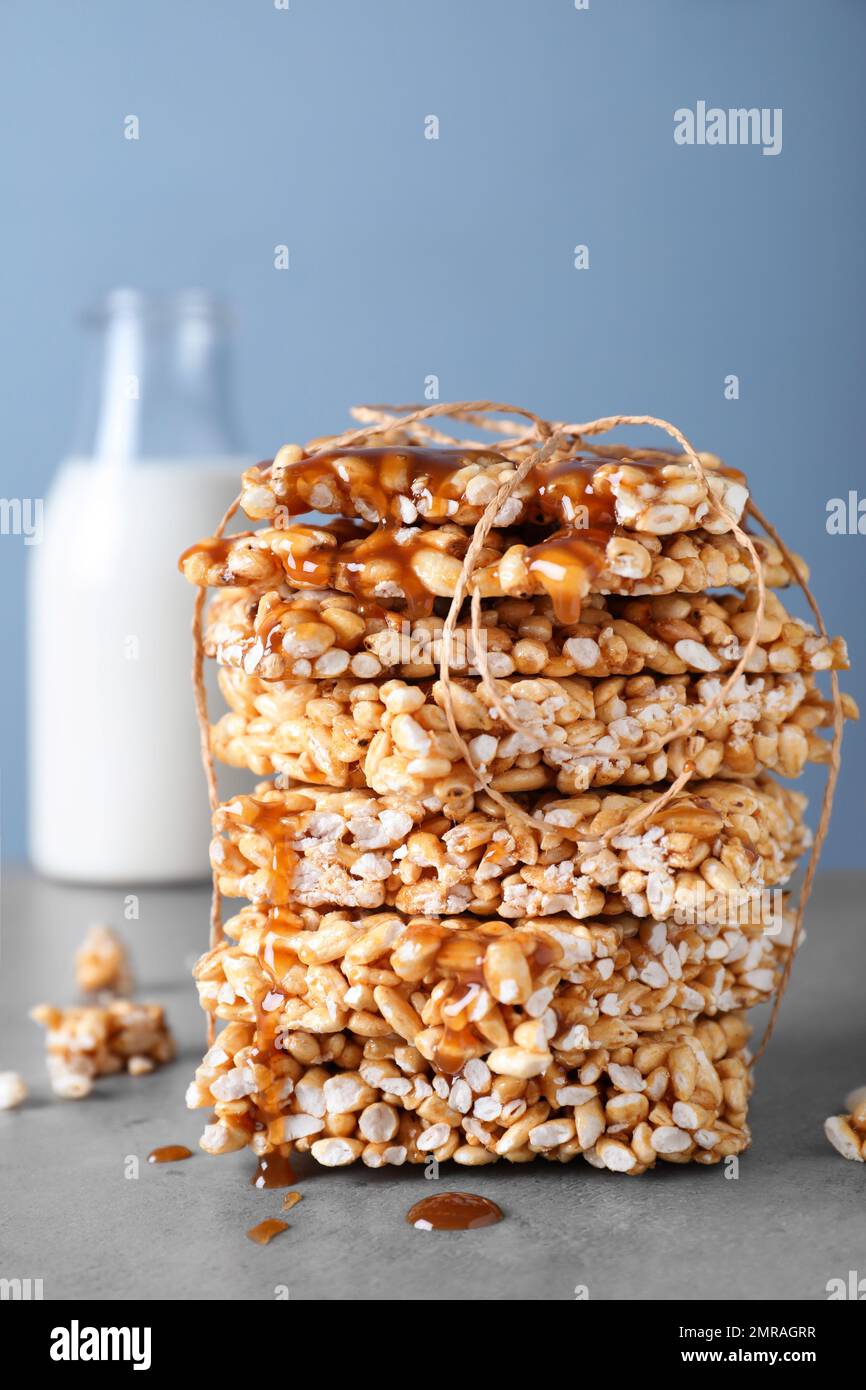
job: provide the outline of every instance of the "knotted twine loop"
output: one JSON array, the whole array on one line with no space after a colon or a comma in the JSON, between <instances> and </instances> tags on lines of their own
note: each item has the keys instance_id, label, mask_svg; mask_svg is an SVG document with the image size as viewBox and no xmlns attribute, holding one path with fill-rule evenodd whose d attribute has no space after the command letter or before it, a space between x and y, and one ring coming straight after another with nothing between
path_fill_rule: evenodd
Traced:
<instances>
[{"instance_id":1,"label":"knotted twine loop","mask_svg":"<svg viewBox=\"0 0 866 1390\"><path fill-rule=\"evenodd\" d=\"M701 707L700 718L726 700L756 649L765 611L766 589L761 560L750 536L710 490L701 460L685 436L674 426L654 416L610 416L576 425L549 422L532 412L502 403L476 401L413 407L401 414L395 407L356 406L352 414L368 417L369 424L323 441L308 456L416 426L439 442L459 442L422 423L438 416L461 421L503 435L502 449L520 449L542 441L521 463L484 511L466 554L457 590L464 598L470 590L474 637L480 629L480 598L471 581L480 551L501 506L531 470L562 445L579 450L582 440L623 425L643 425L662 429L677 441L705 487L711 508L728 522L729 528L749 553L755 572L758 595L754 628L737 666L711 701ZM834 717L829 770L822 801L821 812L800 894L790 949L776 992L767 1028L752 1061L760 1060L771 1038L790 977L805 910L828 829L841 758L844 713L836 670L830 671ZM202 758L212 813L219 803L205 686L202 620L207 591L200 589L193 604L193 687ZM538 822L495 790L477 768L456 724L450 686L451 645L460 605L456 594L445 623L440 672L445 694L446 719L471 771L510 817L516 813L537 828ZM694 765L687 761L677 779L624 823L592 838L602 843L616 835L626 834L660 811L694 774ZM792 575L803 592L826 641L829 637L820 609L797 564L779 535L750 499L747 509L779 547ZM225 939L217 874L214 867L210 925L210 949ZM517 416L530 422L534 432L513 435L507 422L487 418L488 412ZM213 535L220 539L242 503L240 493L226 510ZM485 689L493 692L498 709L501 703L487 669L479 669ZM683 738L696 719L659 741L660 748L671 738ZM208 1018L208 1040L213 1043L216 1020Z\"/></svg>"}]
</instances>

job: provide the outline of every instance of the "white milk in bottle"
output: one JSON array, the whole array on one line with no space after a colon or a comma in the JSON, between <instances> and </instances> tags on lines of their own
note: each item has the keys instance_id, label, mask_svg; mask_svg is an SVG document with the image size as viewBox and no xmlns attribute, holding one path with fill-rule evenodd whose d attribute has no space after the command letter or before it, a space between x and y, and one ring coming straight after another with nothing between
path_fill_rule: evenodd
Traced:
<instances>
[{"instance_id":1,"label":"white milk in bottle","mask_svg":"<svg viewBox=\"0 0 866 1390\"><path fill-rule=\"evenodd\" d=\"M31 548L29 631L30 840L35 867L52 877L96 883L168 882L206 877L209 817L191 689L191 616L195 592L178 571L178 556L193 541L210 533L238 490L240 473L252 460L238 453L227 401L226 324L221 310L208 296L194 292L156 300L125 291L113 293L89 323L101 342L82 448L62 464L45 504L43 544Z\"/></svg>"}]
</instances>

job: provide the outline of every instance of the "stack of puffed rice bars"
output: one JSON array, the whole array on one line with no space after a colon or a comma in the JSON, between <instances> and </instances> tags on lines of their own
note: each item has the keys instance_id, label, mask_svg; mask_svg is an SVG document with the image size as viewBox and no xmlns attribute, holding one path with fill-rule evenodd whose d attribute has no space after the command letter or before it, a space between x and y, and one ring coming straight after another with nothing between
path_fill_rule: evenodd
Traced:
<instances>
[{"instance_id":1,"label":"stack of puffed rice bars","mask_svg":"<svg viewBox=\"0 0 866 1390\"><path fill-rule=\"evenodd\" d=\"M771 998L788 956L793 930L780 893L809 841L802 796L788 786L808 762L827 761L832 707L815 678L848 665L843 639L828 640L786 610L777 592L798 578L778 544L753 535L768 591L756 647L724 703L713 703L755 631L758 602L753 561L729 523L742 519L748 496L743 477L703 454L704 480L680 454L573 443L532 470L499 507L474 559L469 590L481 598L474 637L470 602L461 607L442 673L442 629L479 522L533 444L449 445L430 429L378 425L347 443L289 447L243 476L241 506L262 528L199 542L180 561L189 581L218 590L207 608L202 640L230 709L211 729L212 754L265 780L216 809L211 856L218 893L247 901L194 970L203 1010L224 1024L195 1074L187 1104L214 1111L200 1144L207 1151L308 1152L325 1165L557 1159L639 1175L658 1161L714 1164L747 1148L751 1076L744 1011ZM658 799L685 769L693 775L672 797ZM475 659L483 642L486 683Z\"/></svg>"}]
</instances>

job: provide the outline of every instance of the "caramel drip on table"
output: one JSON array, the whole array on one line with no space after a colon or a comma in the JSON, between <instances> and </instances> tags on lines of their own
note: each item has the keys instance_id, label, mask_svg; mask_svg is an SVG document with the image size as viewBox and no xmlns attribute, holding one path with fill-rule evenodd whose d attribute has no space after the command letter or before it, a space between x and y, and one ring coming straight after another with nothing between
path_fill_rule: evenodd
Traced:
<instances>
[{"instance_id":1,"label":"caramel drip on table","mask_svg":"<svg viewBox=\"0 0 866 1390\"><path fill-rule=\"evenodd\" d=\"M188 1147L181 1145L168 1145L156 1148L146 1157L149 1163L159 1164L180 1161L193 1157L192 1151Z\"/></svg>"},{"instance_id":2,"label":"caramel drip on table","mask_svg":"<svg viewBox=\"0 0 866 1390\"><path fill-rule=\"evenodd\" d=\"M288 1157L278 1152L274 1152L259 1158L255 1169L250 1180L250 1184L259 1190L289 1187L297 1180L297 1176Z\"/></svg>"},{"instance_id":3,"label":"caramel drip on table","mask_svg":"<svg viewBox=\"0 0 866 1390\"><path fill-rule=\"evenodd\" d=\"M407 1213L406 1221L415 1227L421 1222L427 1223L433 1230L459 1230L476 1229L498 1223L503 1219L503 1212L497 1205L485 1197L463 1192L446 1192L432 1195L416 1203Z\"/></svg>"},{"instance_id":4,"label":"caramel drip on table","mask_svg":"<svg viewBox=\"0 0 866 1390\"><path fill-rule=\"evenodd\" d=\"M276 1218L270 1218L263 1221L246 1232L247 1237L256 1244L267 1245L279 1234L288 1229L288 1223Z\"/></svg>"}]
</instances>

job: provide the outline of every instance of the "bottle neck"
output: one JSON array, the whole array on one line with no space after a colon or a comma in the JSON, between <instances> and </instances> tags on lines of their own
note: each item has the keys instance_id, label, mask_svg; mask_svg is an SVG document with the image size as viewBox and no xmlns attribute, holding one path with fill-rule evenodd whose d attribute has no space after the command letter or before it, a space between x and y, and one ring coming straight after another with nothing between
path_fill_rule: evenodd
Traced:
<instances>
[{"instance_id":1,"label":"bottle neck","mask_svg":"<svg viewBox=\"0 0 866 1390\"><path fill-rule=\"evenodd\" d=\"M187 295L159 301L124 292L110 296L104 308L89 320L90 348L84 410L74 452L104 464L121 465L148 460L225 456L240 452L240 444L230 402L230 352L225 317L209 297Z\"/></svg>"}]
</instances>

